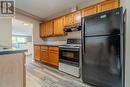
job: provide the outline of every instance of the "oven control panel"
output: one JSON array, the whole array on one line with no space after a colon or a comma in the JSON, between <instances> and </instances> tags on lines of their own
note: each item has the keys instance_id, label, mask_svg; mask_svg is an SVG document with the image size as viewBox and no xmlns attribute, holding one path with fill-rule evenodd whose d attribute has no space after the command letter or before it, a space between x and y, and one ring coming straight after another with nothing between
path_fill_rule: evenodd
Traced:
<instances>
[{"instance_id":1,"label":"oven control panel","mask_svg":"<svg viewBox=\"0 0 130 87\"><path fill-rule=\"evenodd\" d=\"M81 44L81 39L68 39L67 42L67 44Z\"/></svg>"}]
</instances>

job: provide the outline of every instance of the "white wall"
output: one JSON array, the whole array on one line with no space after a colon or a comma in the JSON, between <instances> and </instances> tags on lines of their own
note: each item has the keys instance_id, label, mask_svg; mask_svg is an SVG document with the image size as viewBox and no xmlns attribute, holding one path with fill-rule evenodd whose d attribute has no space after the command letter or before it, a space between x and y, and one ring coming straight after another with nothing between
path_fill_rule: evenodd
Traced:
<instances>
[{"instance_id":1,"label":"white wall","mask_svg":"<svg viewBox=\"0 0 130 87\"><path fill-rule=\"evenodd\" d=\"M14 19L13 18L12 25L12 34L15 35L28 36L32 36L32 34L33 28L32 30L33 26L31 23L26 23L26 22Z\"/></svg>"},{"instance_id":2,"label":"white wall","mask_svg":"<svg viewBox=\"0 0 130 87\"><path fill-rule=\"evenodd\" d=\"M126 36L125 41L125 87L130 87L130 0L121 0L121 7L122 5L124 9L127 9L127 18L126 31L125 36L126 34L125 38Z\"/></svg>"},{"instance_id":3,"label":"white wall","mask_svg":"<svg viewBox=\"0 0 130 87\"><path fill-rule=\"evenodd\" d=\"M11 36L12 32L11 34L12 30L11 31L12 27L12 19L10 18L0 18L0 46L9 47L13 46L12 45L12 39L11 37L12 35Z\"/></svg>"},{"instance_id":4,"label":"white wall","mask_svg":"<svg viewBox=\"0 0 130 87\"><path fill-rule=\"evenodd\" d=\"M19 14L18 15L17 12L15 17L18 21L19 20L31 23L32 25L33 23L33 42L34 44L38 44L42 43L42 39L40 38L39 31L39 24L40 22L36 20L26 16Z\"/></svg>"},{"instance_id":5,"label":"white wall","mask_svg":"<svg viewBox=\"0 0 130 87\"><path fill-rule=\"evenodd\" d=\"M126 62L125 67L125 87L130 87L130 0L122 0L123 4L123 7L126 7L127 11L127 19L126 32L126 39L125 50L126 48L125 53L126 51L125 56L126 56L125 59L126 57L125 62Z\"/></svg>"},{"instance_id":6,"label":"white wall","mask_svg":"<svg viewBox=\"0 0 130 87\"><path fill-rule=\"evenodd\" d=\"M31 45L37 44L41 44L43 42L42 39L41 40L39 33L40 35L39 30L39 24L40 22L36 20L26 16L16 13L15 19L16 18L18 20L19 20L31 23L32 25L33 23L33 36L32 34L33 41L32 39L33 43L32 41L33 44ZM34 58L34 48L32 48L33 50L32 49L33 53L32 55Z\"/></svg>"}]
</instances>

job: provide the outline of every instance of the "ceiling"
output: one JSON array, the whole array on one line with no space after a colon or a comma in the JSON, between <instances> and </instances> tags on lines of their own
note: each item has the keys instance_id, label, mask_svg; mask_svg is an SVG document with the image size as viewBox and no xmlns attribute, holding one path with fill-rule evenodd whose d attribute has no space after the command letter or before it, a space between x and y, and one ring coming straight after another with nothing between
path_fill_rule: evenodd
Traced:
<instances>
[{"instance_id":1,"label":"ceiling","mask_svg":"<svg viewBox=\"0 0 130 87\"><path fill-rule=\"evenodd\" d=\"M15 6L16 4L16 8L17 8L24 11L29 13L35 16L39 17L43 19L48 19L55 16L62 15L67 12L71 10L69 9L71 9L77 5L81 6L83 4L84 6L84 2L86 6L87 5L92 3L96 3L100 1L103 1L101 0L14 0L16 1Z\"/></svg>"},{"instance_id":2,"label":"ceiling","mask_svg":"<svg viewBox=\"0 0 130 87\"><path fill-rule=\"evenodd\" d=\"M25 36L32 36L32 31L33 27L32 24L21 21L14 19L13 18L12 27L12 35L16 35Z\"/></svg>"}]
</instances>

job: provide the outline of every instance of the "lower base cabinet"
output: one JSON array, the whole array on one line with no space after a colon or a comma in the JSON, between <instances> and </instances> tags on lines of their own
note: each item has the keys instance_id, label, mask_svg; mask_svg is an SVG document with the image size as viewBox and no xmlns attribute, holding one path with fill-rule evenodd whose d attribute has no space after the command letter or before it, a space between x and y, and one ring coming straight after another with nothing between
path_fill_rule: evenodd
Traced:
<instances>
[{"instance_id":1,"label":"lower base cabinet","mask_svg":"<svg viewBox=\"0 0 130 87\"><path fill-rule=\"evenodd\" d=\"M49 54L48 52L49 56L48 59L50 64L51 64L58 68L59 64L59 51L58 47L49 47Z\"/></svg>"},{"instance_id":2,"label":"lower base cabinet","mask_svg":"<svg viewBox=\"0 0 130 87\"><path fill-rule=\"evenodd\" d=\"M41 59L41 46L39 45L34 45L34 56L35 60L40 61Z\"/></svg>"},{"instance_id":3,"label":"lower base cabinet","mask_svg":"<svg viewBox=\"0 0 130 87\"><path fill-rule=\"evenodd\" d=\"M58 47L48 46L41 46L41 61L46 64L49 65L51 65L53 67L58 68L59 64L59 48Z\"/></svg>"}]
</instances>

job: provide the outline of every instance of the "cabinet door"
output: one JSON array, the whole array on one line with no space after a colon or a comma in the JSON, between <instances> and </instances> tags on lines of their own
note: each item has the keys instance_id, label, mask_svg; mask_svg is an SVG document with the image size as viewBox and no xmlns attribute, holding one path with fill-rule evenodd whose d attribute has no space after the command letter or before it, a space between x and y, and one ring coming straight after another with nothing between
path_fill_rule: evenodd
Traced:
<instances>
[{"instance_id":1,"label":"cabinet door","mask_svg":"<svg viewBox=\"0 0 130 87\"><path fill-rule=\"evenodd\" d=\"M86 16L92 15L97 13L97 5L93 5L95 6L91 6L86 8L82 10L82 15L83 17Z\"/></svg>"},{"instance_id":2,"label":"cabinet door","mask_svg":"<svg viewBox=\"0 0 130 87\"><path fill-rule=\"evenodd\" d=\"M48 61L48 52L46 50L42 50L41 53L41 61L47 63Z\"/></svg>"},{"instance_id":3,"label":"cabinet door","mask_svg":"<svg viewBox=\"0 0 130 87\"><path fill-rule=\"evenodd\" d=\"M101 12L109 10L114 9L119 7L120 1L118 0L107 0L103 2L98 5L98 12Z\"/></svg>"},{"instance_id":4,"label":"cabinet door","mask_svg":"<svg viewBox=\"0 0 130 87\"><path fill-rule=\"evenodd\" d=\"M64 35L64 17L59 18L54 20L54 35Z\"/></svg>"},{"instance_id":5,"label":"cabinet door","mask_svg":"<svg viewBox=\"0 0 130 87\"><path fill-rule=\"evenodd\" d=\"M59 62L59 54L54 52L55 51L49 51L49 58L48 59L50 64L55 66L58 67L58 62L59 64L58 60Z\"/></svg>"},{"instance_id":6,"label":"cabinet door","mask_svg":"<svg viewBox=\"0 0 130 87\"><path fill-rule=\"evenodd\" d=\"M59 48L57 47L49 47L49 59L48 57L49 61L50 64L58 67L59 63Z\"/></svg>"},{"instance_id":7,"label":"cabinet door","mask_svg":"<svg viewBox=\"0 0 130 87\"><path fill-rule=\"evenodd\" d=\"M73 14L67 14L69 15L65 15L64 18L64 27L68 27L73 25Z\"/></svg>"},{"instance_id":8,"label":"cabinet door","mask_svg":"<svg viewBox=\"0 0 130 87\"><path fill-rule=\"evenodd\" d=\"M54 26L53 21L50 21L46 23L46 32L47 36L52 36L54 32Z\"/></svg>"},{"instance_id":9,"label":"cabinet door","mask_svg":"<svg viewBox=\"0 0 130 87\"><path fill-rule=\"evenodd\" d=\"M40 26L40 37L46 37L46 23L41 23Z\"/></svg>"},{"instance_id":10,"label":"cabinet door","mask_svg":"<svg viewBox=\"0 0 130 87\"><path fill-rule=\"evenodd\" d=\"M81 11L76 11L78 12L73 13L73 18L74 24L82 23L81 22Z\"/></svg>"},{"instance_id":11,"label":"cabinet door","mask_svg":"<svg viewBox=\"0 0 130 87\"><path fill-rule=\"evenodd\" d=\"M41 61L45 63L48 63L48 47L46 46L41 46Z\"/></svg>"},{"instance_id":12,"label":"cabinet door","mask_svg":"<svg viewBox=\"0 0 130 87\"><path fill-rule=\"evenodd\" d=\"M34 48L34 52L35 60L40 60L41 56L41 49L40 45L35 45Z\"/></svg>"}]
</instances>

